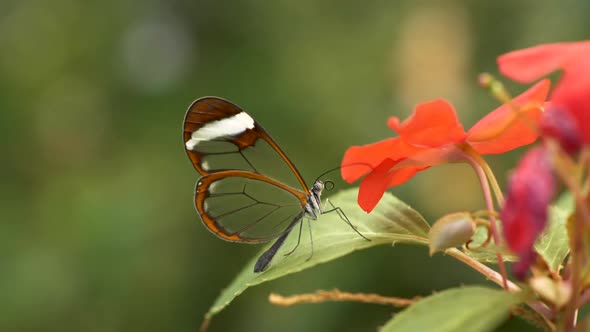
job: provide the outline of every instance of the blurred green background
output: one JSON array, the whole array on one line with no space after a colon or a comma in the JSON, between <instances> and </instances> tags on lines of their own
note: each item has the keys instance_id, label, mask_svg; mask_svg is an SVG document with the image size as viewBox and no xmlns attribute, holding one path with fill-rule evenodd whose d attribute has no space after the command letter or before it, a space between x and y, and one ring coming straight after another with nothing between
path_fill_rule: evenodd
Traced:
<instances>
[{"instance_id":1,"label":"blurred green background","mask_svg":"<svg viewBox=\"0 0 590 332\"><path fill-rule=\"evenodd\" d=\"M186 107L197 97L217 94L246 108L279 142L309 182L325 170L337 166L347 146L373 142L393 135L384 123L390 115L407 116L416 102L441 96L453 102L467 128L498 104L475 84L478 72L496 72L495 57L506 51L546 42L589 38L590 3L584 0L566 1L302 1L147 1L1 0L0 5L0 121L2 148L0 213L0 331L195 331L212 301L260 247L228 243L216 238L201 225L193 206L193 191L197 176L183 150L181 126ZM248 290L214 320L209 331L372 331L392 316L391 308L364 304L336 303L277 308L265 300L272 290L286 295L335 288L409 298L468 283L490 284L448 256L427 256L427 249L402 245L363 251L317 268ZM482 200L475 177L466 165L451 165L431 169L392 191L424 214L430 220L448 212L482 208ZM518 152L488 159L502 182L518 157ZM500 329L526 331L533 328L513 318Z\"/></svg>"}]
</instances>

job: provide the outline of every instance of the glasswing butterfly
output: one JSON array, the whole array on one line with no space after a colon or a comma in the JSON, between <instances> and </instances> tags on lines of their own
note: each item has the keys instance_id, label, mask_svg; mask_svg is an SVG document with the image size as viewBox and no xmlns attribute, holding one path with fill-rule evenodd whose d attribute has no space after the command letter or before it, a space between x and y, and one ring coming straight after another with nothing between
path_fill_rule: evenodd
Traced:
<instances>
[{"instance_id":1,"label":"glasswing butterfly","mask_svg":"<svg viewBox=\"0 0 590 332\"><path fill-rule=\"evenodd\" d=\"M267 242L276 238L275 243L258 258L253 272L262 272L268 265L289 234L299 222L300 228L297 246L300 240L303 217L314 221L322 213L335 212L360 235L365 238L351 223L340 208L336 207L328 200L329 210L324 209L321 204L321 194L327 184L317 179L309 190L304 180L294 165L278 145L256 121L238 106L226 100L216 97L204 97L192 102L184 119L183 139L186 152L194 167L202 176L197 182L195 192L195 205L205 227L222 239L235 242L252 243ZM277 167L268 160L278 158L283 167Z\"/></svg>"}]
</instances>

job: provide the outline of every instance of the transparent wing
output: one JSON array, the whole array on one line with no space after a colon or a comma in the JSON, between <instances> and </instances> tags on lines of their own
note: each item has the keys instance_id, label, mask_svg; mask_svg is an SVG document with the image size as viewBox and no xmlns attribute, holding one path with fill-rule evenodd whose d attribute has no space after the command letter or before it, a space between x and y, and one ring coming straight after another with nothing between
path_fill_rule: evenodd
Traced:
<instances>
[{"instance_id":1,"label":"transparent wing","mask_svg":"<svg viewBox=\"0 0 590 332\"><path fill-rule=\"evenodd\" d=\"M238 242L265 242L282 234L296 216L300 218L306 198L304 193L272 179L267 178L255 172L236 170L214 172L201 178L196 185L195 205L206 227L222 239Z\"/></svg>"},{"instance_id":2,"label":"transparent wing","mask_svg":"<svg viewBox=\"0 0 590 332\"><path fill-rule=\"evenodd\" d=\"M309 193L306 184L293 164L265 130L244 111L235 104L217 97L204 97L194 102L189 108L185 117L183 137L187 154L196 170L203 176L221 171L232 170L243 170L250 171L287 184L304 192Z\"/></svg>"}]
</instances>

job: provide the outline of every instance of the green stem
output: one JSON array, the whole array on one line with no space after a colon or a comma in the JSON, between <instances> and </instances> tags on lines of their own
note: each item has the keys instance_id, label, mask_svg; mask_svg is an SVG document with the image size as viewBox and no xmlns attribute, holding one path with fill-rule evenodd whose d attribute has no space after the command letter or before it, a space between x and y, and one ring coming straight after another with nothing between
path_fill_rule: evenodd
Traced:
<instances>
[{"instance_id":1,"label":"green stem","mask_svg":"<svg viewBox=\"0 0 590 332\"><path fill-rule=\"evenodd\" d=\"M482 168L491 186L493 191L496 198L497 205L501 208L504 204L504 197L503 193L493 172L483 157L469 145L465 145L462 149L466 153L475 160L478 165Z\"/></svg>"},{"instance_id":2,"label":"green stem","mask_svg":"<svg viewBox=\"0 0 590 332\"><path fill-rule=\"evenodd\" d=\"M480 182L486 207L489 211L495 211L491 195L490 188L486 174L481 164L472 156L476 154L467 144L464 150L462 149L465 160L468 161L476 173ZM504 261L501 253L497 250L496 254L499 268L503 283L503 288L508 289L506 269ZM493 213L489 215L490 224L490 229L494 242L498 245L500 245L500 238L497 230L496 219ZM473 151L473 153L469 152Z\"/></svg>"}]
</instances>

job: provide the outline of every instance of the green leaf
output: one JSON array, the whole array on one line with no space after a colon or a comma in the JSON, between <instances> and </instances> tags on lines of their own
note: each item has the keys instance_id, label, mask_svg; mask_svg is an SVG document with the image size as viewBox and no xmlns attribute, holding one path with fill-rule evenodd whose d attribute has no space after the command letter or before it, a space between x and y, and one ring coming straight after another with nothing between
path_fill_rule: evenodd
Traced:
<instances>
[{"instance_id":1,"label":"green leaf","mask_svg":"<svg viewBox=\"0 0 590 332\"><path fill-rule=\"evenodd\" d=\"M336 205L341 207L351 221L363 235L372 240L367 241L354 232L336 213L323 214L317 221L311 221L313 234L313 255L310 259L311 250L308 236L309 232L304 228L300 246L290 256L283 256L296 245L298 234L298 229L294 230L276 255L268 269L262 273L253 273L253 266L258 256L251 260L237 276L234 280L220 295L205 316L206 321L225 308L236 297L249 287L307 269L321 263L327 262L348 254L354 251L371 247L382 244L390 244L398 242L423 245L427 246L429 226L420 214L392 195L387 193L382 198L379 205L369 215L359 208L357 202L357 188L340 192L329 199Z\"/></svg>"},{"instance_id":2,"label":"green leaf","mask_svg":"<svg viewBox=\"0 0 590 332\"><path fill-rule=\"evenodd\" d=\"M563 261L569 252L568 236L567 235L566 226L567 220L571 213L572 212L557 206L551 206L549 213L549 221L546 229L540 236L535 245L535 249L544 259L553 273L554 272L558 272Z\"/></svg>"},{"instance_id":3,"label":"green leaf","mask_svg":"<svg viewBox=\"0 0 590 332\"><path fill-rule=\"evenodd\" d=\"M492 331L508 317L511 308L523 301L518 294L481 287L466 287L444 291L423 299L395 316L382 328L381 332L405 332L426 331L449 332L464 331L477 332Z\"/></svg>"}]
</instances>

